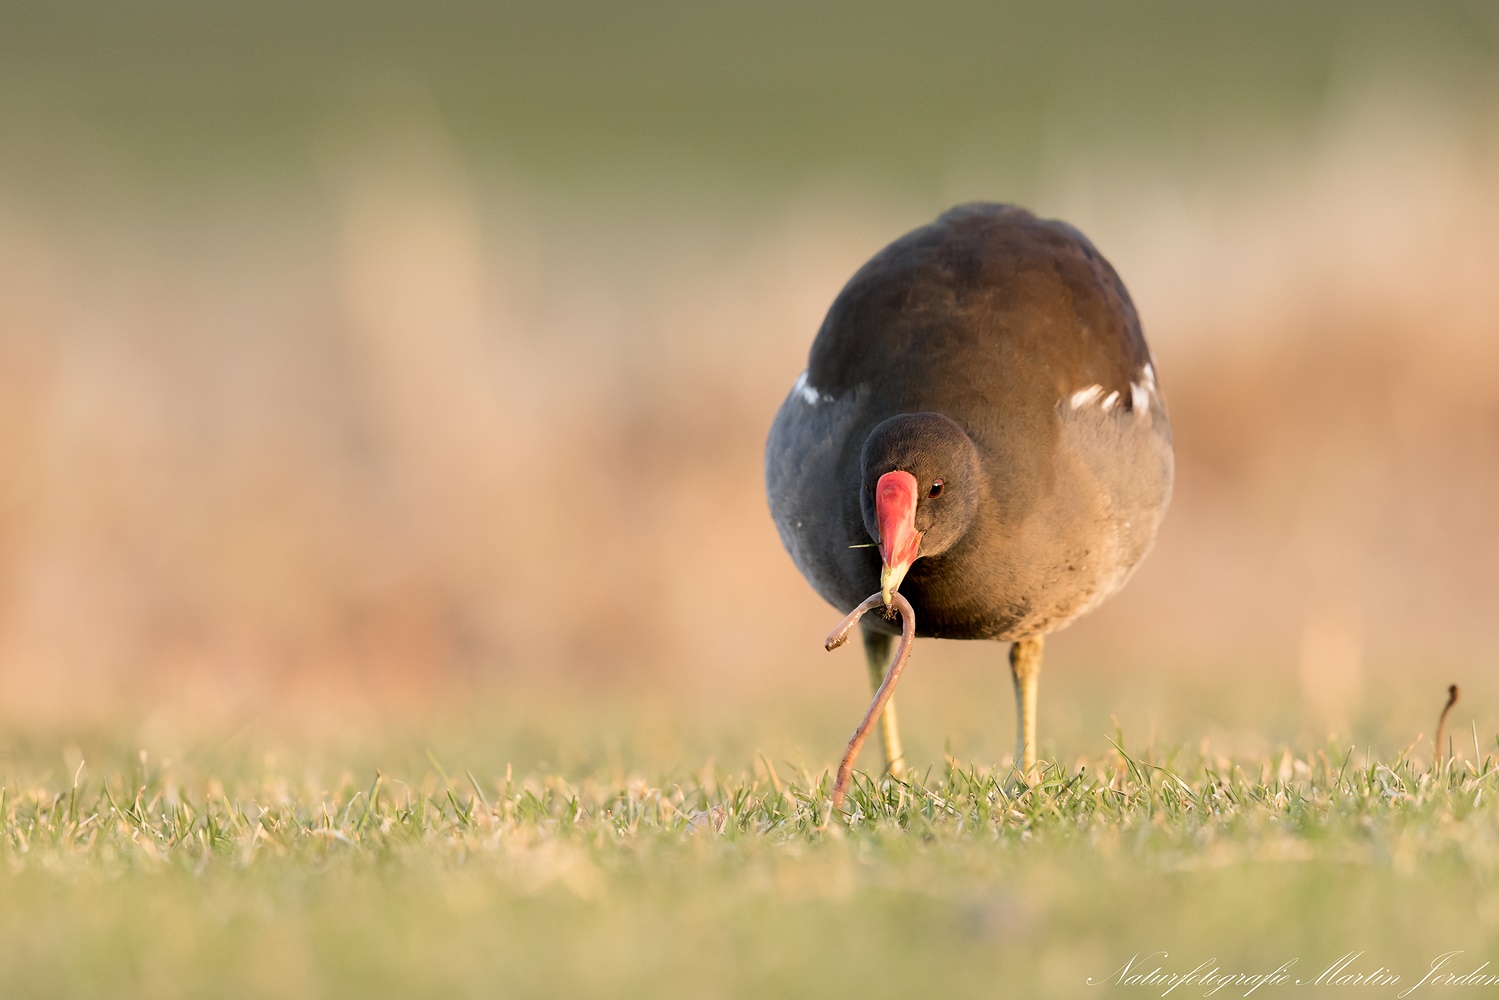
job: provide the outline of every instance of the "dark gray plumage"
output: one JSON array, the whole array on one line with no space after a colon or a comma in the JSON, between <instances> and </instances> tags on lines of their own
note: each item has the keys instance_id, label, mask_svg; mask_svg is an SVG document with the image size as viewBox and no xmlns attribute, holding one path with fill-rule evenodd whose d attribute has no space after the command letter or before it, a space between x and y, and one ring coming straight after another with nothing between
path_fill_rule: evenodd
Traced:
<instances>
[{"instance_id":1,"label":"dark gray plumage","mask_svg":"<svg viewBox=\"0 0 1499 1000\"><path fill-rule=\"evenodd\" d=\"M880 587L881 555L866 544L879 540L871 496L878 477L894 469L909 471L921 486L914 527L923 533L921 552L898 588L914 607L919 635L964 639L1024 640L1057 630L1119 589L1151 545L1168 503L1173 471L1170 424L1136 311L1117 273L1084 236L1071 227L1005 204L963 205L888 245L857 272L834 301L811 348L809 363L775 418L766 447L766 475L771 511L784 545L815 590L844 613ZM871 614L869 627L895 630Z\"/></svg>"}]
</instances>

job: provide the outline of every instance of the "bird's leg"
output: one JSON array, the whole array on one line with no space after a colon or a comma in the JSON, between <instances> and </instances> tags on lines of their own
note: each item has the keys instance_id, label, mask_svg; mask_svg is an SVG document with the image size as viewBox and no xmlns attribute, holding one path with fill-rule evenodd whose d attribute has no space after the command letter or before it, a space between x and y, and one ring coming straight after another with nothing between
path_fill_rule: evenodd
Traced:
<instances>
[{"instance_id":1,"label":"bird's leg","mask_svg":"<svg viewBox=\"0 0 1499 1000\"><path fill-rule=\"evenodd\" d=\"M1014 681L1017 727L1015 766L1029 781L1036 764L1036 732L1037 688L1043 648L1043 636L1014 640L1010 650L1010 662Z\"/></svg>"},{"instance_id":2,"label":"bird's leg","mask_svg":"<svg viewBox=\"0 0 1499 1000\"><path fill-rule=\"evenodd\" d=\"M896 709L892 696L886 703L878 721L887 772L896 779L904 778L906 768L898 729ZM888 671L895 637L863 626L862 633L872 693L877 693Z\"/></svg>"}]
</instances>

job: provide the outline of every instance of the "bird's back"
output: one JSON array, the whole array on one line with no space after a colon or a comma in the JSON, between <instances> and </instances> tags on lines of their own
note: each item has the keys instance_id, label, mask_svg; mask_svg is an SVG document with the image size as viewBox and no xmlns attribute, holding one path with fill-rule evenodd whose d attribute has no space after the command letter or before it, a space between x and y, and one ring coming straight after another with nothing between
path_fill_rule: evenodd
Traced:
<instances>
[{"instance_id":1,"label":"bird's back","mask_svg":"<svg viewBox=\"0 0 1499 1000\"><path fill-rule=\"evenodd\" d=\"M780 409L767 446L767 477L773 516L798 566L823 596L839 607L851 607L871 592L880 564L872 550L848 548L868 541L858 507L860 444L876 424L899 413L939 412L961 424L980 450L989 481L982 529L967 547L915 564L902 590L915 604L923 634L1001 638L1055 629L1116 588L1148 547L1171 487L1169 426L1135 308L1115 270L1077 230L1008 205L963 205L888 245L858 271L835 299L813 344L806 372Z\"/></svg>"},{"instance_id":2,"label":"bird's back","mask_svg":"<svg viewBox=\"0 0 1499 1000\"><path fill-rule=\"evenodd\" d=\"M963 205L888 245L852 276L831 307L809 353L808 383L834 399L858 385L869 385L873 395L894 412L914 412L940 405L961 410L982 434L988 421L1048 411L1063 393L1092 384L1126 393L1150 358L1133 305L1119 277L1087 239L1071 227L1005 204Z\"/></svg>"}]
</instances>

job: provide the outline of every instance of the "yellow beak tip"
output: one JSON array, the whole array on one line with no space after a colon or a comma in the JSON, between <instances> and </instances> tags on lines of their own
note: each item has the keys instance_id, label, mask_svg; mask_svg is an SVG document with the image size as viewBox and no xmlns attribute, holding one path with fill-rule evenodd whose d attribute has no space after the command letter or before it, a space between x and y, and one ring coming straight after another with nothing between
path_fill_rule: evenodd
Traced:
<instances>
[{"instance_id":1,"label":"yellow beak tip","mask_svg":"<svg viewBox=\"0 0 1499 1000\"><path fill-rule=\"evenodd\" d=\"M894 594L899 587L905 574L904 570L898 571L891 567L885 565L882 569L880 576L880 592L883 603L887 608L891 606Z\"/></svg>"}]
</instances>

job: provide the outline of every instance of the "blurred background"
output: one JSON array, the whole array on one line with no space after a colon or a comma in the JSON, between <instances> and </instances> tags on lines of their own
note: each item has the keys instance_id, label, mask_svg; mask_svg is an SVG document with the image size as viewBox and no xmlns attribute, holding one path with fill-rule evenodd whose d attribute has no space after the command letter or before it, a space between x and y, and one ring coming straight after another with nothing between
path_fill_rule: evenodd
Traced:
<instances>
[{"instance_id":1,"label":"blurred background","mask_svg":"<svg viewBox=\"0 0 1499 1000\"><path fill-rule=\"evenodd\" d=\"M782 552L762 499L762 440L828 305L853 270L889 240L965 199L1013 200L1084 229L1121 272L1139 306L1177 431L1178 491L1157 547L1124 594L1050 642L1042 704L1043 750L1076 754L1121 723L1142 739L1247 749L1330 733L1407 742L1431 728L1448 682L1465 685L1467 722L1494 732L1499 606L1499 11L1488 3L1032 4L656 4L108 3L0 3L0 717L17 720L144 719L143 726L219 726L262 717L366 726L471 714L502 727L565 718L758 745L814 731L816 760L834 755L867 698L860 655L820 649L837 613L819 601ZM923 642L900 694L913 753L1004 756L1012 742L1009 681L1000 645Z\"/></svg>"}]
</instances>

